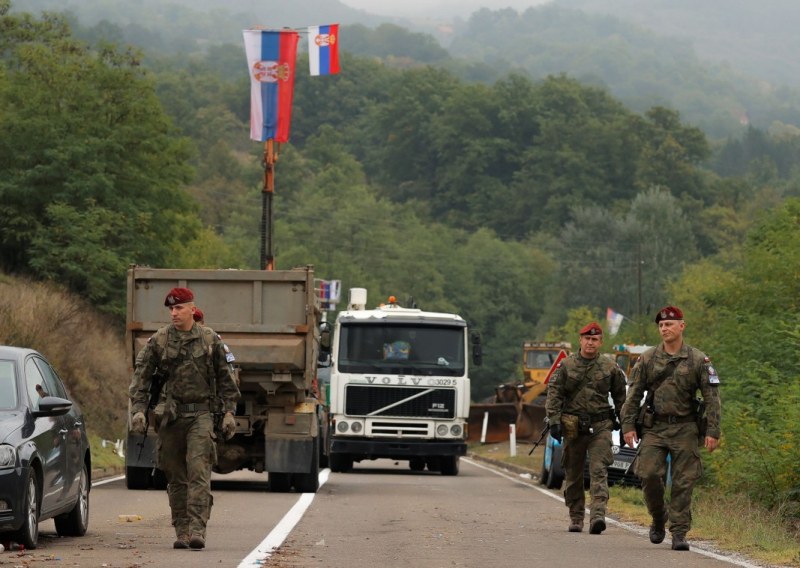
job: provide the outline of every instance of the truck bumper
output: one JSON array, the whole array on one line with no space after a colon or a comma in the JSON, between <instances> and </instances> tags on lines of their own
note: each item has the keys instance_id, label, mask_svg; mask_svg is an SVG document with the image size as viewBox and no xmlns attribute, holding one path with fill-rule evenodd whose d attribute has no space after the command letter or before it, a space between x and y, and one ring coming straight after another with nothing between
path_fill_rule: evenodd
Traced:
<instances>
[{"instance_id":1,"label":"truck bumper","mask_svg":"<svg viewBox=\"0 0 800 568\"><path fill-rule=\"evenodd\" d=\"M333 438L331 444L331 453L347 454L357 459L375 459L379 458L400 459L405 459L416 456L466 456L467 444L462 441L443 442L439 441L387 440L359 439L349 439Z\"/></svg>"}]
</instances>

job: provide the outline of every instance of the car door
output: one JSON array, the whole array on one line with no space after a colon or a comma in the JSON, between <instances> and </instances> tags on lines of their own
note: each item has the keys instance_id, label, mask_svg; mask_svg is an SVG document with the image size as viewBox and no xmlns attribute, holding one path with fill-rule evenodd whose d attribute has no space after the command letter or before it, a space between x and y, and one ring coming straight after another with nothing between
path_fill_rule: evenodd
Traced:
<instances>
[{"instance_id":1,"label":"car door","mask_svg":"<svg viewBox=\"0 0 800 568\"><path fill-rule=\"evenodd\" d=\"M73 400L73 405L69 412L62 417L62 428L66 430L65 436L62 440L66 454L64 463L66 467L64 474L64 499L72 501L76 498L80 487L79 482L82 469L84 444L86 440L82 414L79 407ZM59 376L49 363L41 357L33 357L45 380L47 393L64 399L71 400Z\"/></svg>"},{"instance_id":2,"label":"car door","mask_svg":"<svg viewBox=\"0 0 800 568\"><path fill-rule=\"evenodd\" d=\"M35 445L36 450L43 462L43 476L41 506L41 513L45 514L61 506L64 501L64 494L67 453L66 446L67 430L64 426L64 416L47 416L35 417L29 413L31 435L27 438ZM46 389L47 383L38 366L35 357L31 355L26 358L24 366L25 381L30 411L34 412L38 410L40 399L50 394Z\"/></svg>"}]
</instances>

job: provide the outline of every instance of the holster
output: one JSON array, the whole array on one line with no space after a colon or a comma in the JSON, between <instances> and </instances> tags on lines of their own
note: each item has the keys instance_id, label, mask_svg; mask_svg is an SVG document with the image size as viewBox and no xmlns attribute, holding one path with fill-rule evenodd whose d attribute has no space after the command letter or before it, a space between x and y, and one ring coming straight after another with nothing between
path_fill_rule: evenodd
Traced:
<instances>
[{"instance_id":1,"label":"holster","mask_svg":"<svg viewBox=\"0 0 800 568\"><path fill-rule=\"evenodd\" d=\"M561 414L561 422L564 438L572 440L577 438L580 433L580 419L578 415L565 414Z\"/></svg>"}]
</instances>

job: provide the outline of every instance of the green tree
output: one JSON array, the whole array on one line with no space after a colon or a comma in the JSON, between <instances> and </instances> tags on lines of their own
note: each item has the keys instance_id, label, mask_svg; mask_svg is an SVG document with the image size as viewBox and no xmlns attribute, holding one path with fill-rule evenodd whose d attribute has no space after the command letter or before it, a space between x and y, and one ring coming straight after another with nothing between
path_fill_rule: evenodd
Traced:
<instances>
[{"instance_id":1,"label":"green tree","mask_svg":"<svg viewBox=\"0 0 800 568\"><path fill-rule=\"evenodd\" d=\"M94 52L72 39L68 25L59 16L45 16L39 21L25 14L12 15L0 10L0 24L4 31L0 47L5 54L0 75L0 208L0 251L4 269L67 281L76 292L89 292L102 307L122 306L122 293L118 284L128 263L164 264L170 256L176 239L190 238L198 226L185 216L194 206L182 188L192 173L186 164L190 149L186 141L178 138L155 96L153 84L141 67L138 53L103 46ZM69 260L63 264L49 262L61 254ZM74 227L61 227L66 221Z\"/></svg>"}]
</instances>

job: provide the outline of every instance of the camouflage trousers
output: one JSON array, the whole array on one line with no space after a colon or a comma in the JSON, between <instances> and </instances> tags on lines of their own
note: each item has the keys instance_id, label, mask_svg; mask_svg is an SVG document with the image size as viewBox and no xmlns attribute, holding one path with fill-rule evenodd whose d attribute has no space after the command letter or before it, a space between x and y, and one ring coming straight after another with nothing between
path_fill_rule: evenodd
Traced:
<instances>
[{"instance_id":1,"label":"camouflage trousers","mask_svg":"<svg viewBox=\"0 0 800 568\"><path fill-rule=\"evenodd\" d=\"M161 427L158 436L158 454L159 468L164 471L168 484L168 494L173 524L177 536L198 534L204 537L213 501L210 489L211 470L216 460L216 448L213 436L213 416L208 412L200 412L195 414L179 416L176 420Z\"/></svg>"},{"instance_id":2,"label":"camouflage trousers","mask_svg":"<svg viewBox=\"0 0 800 568\"><path fill-rule=\"evenodd\" d=\"M635 472L641 479L644 499L650 514L656 519L668 512L671 533L684 535L691 529L691 505L693 489L702 474L702 465L698 445L698 431L695 422L678 424L656 423L653 428L645 430L636 464ZM668 508L665 502L665 497L667 478L667 461L668 455L670 460L671 476L670 502Z\"/></svg>"},{"instance_id":3,"label":"camouflage trousers","mask_svg":"<svg viewBox=\"0 0 800 568\"><path fill-rule=\"evenodd\" d=\"M588 455L590 479L590 519L605 518L609 494L608 490L607 469L613 462L611 429L613 423L609 420L593 424L594 433L581 435L574 439L564 439L562 464L565 474L565 483L564 496L571 520L583 520L585 511L584 473L585 463Z\"/></svg>"}]
</instances>

